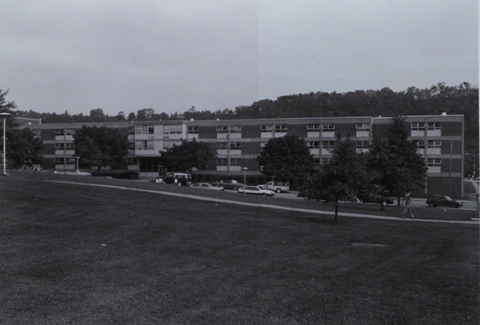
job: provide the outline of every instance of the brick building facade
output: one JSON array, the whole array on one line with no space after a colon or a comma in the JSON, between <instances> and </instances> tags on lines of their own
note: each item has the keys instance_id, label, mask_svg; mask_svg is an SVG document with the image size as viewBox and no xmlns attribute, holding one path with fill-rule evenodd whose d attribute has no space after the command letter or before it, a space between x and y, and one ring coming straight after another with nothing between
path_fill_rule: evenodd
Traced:
<instances>
[{"instance_id":1,"label":"brick building facade","mask_svg":"<svg viewBox=\"0 0 480 325\"><path fill-rule=\"evenodd\" d=\"M256 158L269 139L291 134L304 138L315 160L319 164L329 158L338 134L349 135L357 144L357 151L367 152L372 140L373 132L380 132L387 129L393 119L388 117L313 117L309 118L289 118L238 120L179 120L94 123L38 124L23 125L34 131L43 141L44 162L42 167L47 170L67 171L77 169L77 161L72 139L76 129L80 129L83 125L114 128L128 135L130 153L124 167L129 170L138 172L140 177L153 178L164 172L159 162L160 152L180 143L181 139L191 140L194 138L198 141L212 144L216 148L217 159L209 163L206 170L194 171L195 177L208 179L233 178L242 179L244 175L254 180L262 176ZM407 116L406 120L410 129L409 139L417 144L418 151L425 159L428 170L423 194L449 194L455 197L463 197L464 115L443 115Z\"/></svg>"}]
</instances>

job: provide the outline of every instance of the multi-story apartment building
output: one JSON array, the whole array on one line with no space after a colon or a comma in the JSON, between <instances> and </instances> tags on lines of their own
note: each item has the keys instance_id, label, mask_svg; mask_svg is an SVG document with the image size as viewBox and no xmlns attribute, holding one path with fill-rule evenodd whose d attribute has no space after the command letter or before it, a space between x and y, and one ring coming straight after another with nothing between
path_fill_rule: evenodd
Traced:
<instances>
[{"instance_id":1,"label":"multi-story apartment building","mask_svg":"<svg viewBox=\"0 0 480 325\"><path fill-rule=\"evenodd\" d=\"M250 177L261 176L261 171L256 159L263 147L269 139L291 134L304 138L316 162L320 164L329 159L338 135L349 136L356 141L358 152L367 152L372 141L373 132L386 130L392 119L388 117L313 117L309 118L293 118L234 120L191 120L147 121L108 123L87 123L25 125L37 133L42 138L44 146L44 170L73 170L77 168L77 160L73 143L73 133L83 126L105 126L118 129L128 135L130 146L130 155L124 169L138 172L140 177L155 177L164 172L160 163L160 152L180 143L182 139L199 141L212 144L216 148L217 159L209 163L206 170L195 171L196 176L207 175L224 178L229 177L241 178L246 175ZM417 144L418 151L425 159L428 169L424 191L425 195L441 193L459 197L463 196L464 116L460 115L443 115L407 116L406 121L410 128L410 140Z\"/></svg>"}]
</instances>

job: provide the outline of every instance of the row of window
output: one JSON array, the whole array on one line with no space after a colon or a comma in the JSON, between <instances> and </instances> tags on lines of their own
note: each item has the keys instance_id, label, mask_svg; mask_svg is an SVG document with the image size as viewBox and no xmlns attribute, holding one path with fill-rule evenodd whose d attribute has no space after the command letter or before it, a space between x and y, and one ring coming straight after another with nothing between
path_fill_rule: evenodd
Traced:
<instances>
[{"instance_id":1,"label":"row of window","mask_svg":"<svg viewBox=\"0 0 480 325\"><path fill-rule=\"evenodd\" d=\"M307 147L311 149L321 148L331 150L335 147L335 141L307 141ZM135 143L135 148L133 148L133 143L130 143L130 149L143 150L154 150L154 140L136 140ZM215 144L217 149L221 149L242 150L242 142L219 142ZM442 148L442 141L438 140L428 140L426 148ZM370 142L365 140L356 141L356 149L366 149L370 148ZM180 141L176 140L164 140L164 148L170 148L174 145L181 145ZM421 141L417 141L416 144L419 149L425 149L425 142ZM58 143L54 145L56 149L64 149L64 143ZM67 143L65 149L73 149L74 147L73 143ZM261 145L262 149L265 146L266 142L262 142Z\"/></svg>"},{"instance_id":2,"label":"row of window","mask_svg":"<svg viewBox=\"0 0 480 325\"><path fill-rule=\"evenodd\" d=\"M427 158L427 167L440 167L442 164L442 158ZM75 163L75 158L55 158L54 161L55 164L64 164L66 163L71 164ZM242 166L242 159L238 158L230 158L230 166ZM216 162L218 166L228 166L228 158L217 158ZM325 163L329 162L332 158L324 158L321 160ZM318 164L320 163L320 159L318 158L314 161ZM129 159L128 163L133 163L133 159Z\"/></svg>"},{"instance_id":3,"label":"row of window","mask_svg":"<svg viewBox=\"0 0 480 325\"><path fill-rule=\"evenodd\" d=\"M412 122L411 125L411 130L418 131L424 131L427 126L428 131L429 130L441 130L441 123L439 122L426 122L428 123L422 122Z\"/></svg>"},{"instance_id":4,"label":"row of window","mask_svg":"<svg viewBox=\"0 0 480 325\"><path fill-rule=\"evenodd\" d=\"M217 149L227 149L229 148L233 150L240 150L242 147L242 143L240 142L231 142L230 144L227 142L217 142L216 145Z\"/></svg>"},{"instance_id":5,"label":"row of window","mask_svg":"<svg viewBox=\"0 0 480 325\"><path fill-rule=\"evenodd\" d=\"M421 131L426 129L431 130L441 130L441 122L411 122L411 130L417 131ZM307 124L307 132L331 132L335 131L335 124L327 123L325 124ZM271 132L287 132L288 128L286 124L271 124L267 125L261 125L260 129L262 133ZM130 128L128 132L130 134L154 134L154 125L136 125L134 129ZM163 125L163 134L182 134L182 124ZM217 126L216 129L217 133L241 133L242 129L242 126ZM356 123L356 131L370 131L371 125L370 123ZM71 135L75 134L75 130L67 129L58 129L53 132L57 135ZM188 134L198 134L199 130L199 126L188 126Z\"/></svg>"},{"instance_id":6,"label":"row of window","mask_svg":"<svg viewBox=\"0 0 480 325\"><path fill-rule=\"evenodd\" d=\"M441 148L442 146L442 141L438 140L427 140L427 148ZM417 145L418 149L424 149L425 147L425 142L423 141L417 141Z\"/></svg>"},{"instance_id":7,"label":"row of window","mask_svg":"<svg viewBox=\"0 0 480 325\"><path fill-rule=\"evenodd\" d=\"M137 141L129 143L129 149L144 150L154 150L154 140L137 140ZM307 141L307 147L311 149L321 148L330 150L334 148L335 141ZM436 148L442 148L442 140L427 140L426 145L424 141L416 141L417 149L423 149L426 147L431 149ZM216 142L216 149L226 149L239 150L243 147L241 142ZM55 149L74 149L75 147L73 143L56 143L54 146ZM356 145L357 149L365 149L370 148L370 142L365 140L356 141ZM174 144L179 145L181 144L179 140L164 140L164 148L171 148ZM265 146L266 142L262 142L261 147Z\"/></svg>"},{"instance_id":8,"label":"row of window","mask_svg":"<svg viewBox=\"0 0 480 325\"><path fill-rule=\"evenodd\" d=\"M136 140L135 143L131 142L129 144L129 149L134 150L132 149L139 150L155 150L155 141L153 140ZM163 143L163 148L167 148L165 149L171 148L175 145L181 145L181 141L179 140L164 140Z\"/></svg>"},{"instance_id":9,"label":"row of window","mask_svg":"<svg viewBox=\"0 0 480 325\"><path fill-rule=\"evenodd\" d=\"M54 134L57 135L73 135L75 134L75 130L73 129L56 129L55 131L54 129Z\"/></svg>"},{"instance_id":10,"label":"row of window","mask_svg":"<svg viewBox=\"0 0 480 325\"><path fill-rule=\"evenodd\" d=\"M75 147L73 143L56 143L54 146L55 149L74 149Z\"/></svg>"}]
</instances>

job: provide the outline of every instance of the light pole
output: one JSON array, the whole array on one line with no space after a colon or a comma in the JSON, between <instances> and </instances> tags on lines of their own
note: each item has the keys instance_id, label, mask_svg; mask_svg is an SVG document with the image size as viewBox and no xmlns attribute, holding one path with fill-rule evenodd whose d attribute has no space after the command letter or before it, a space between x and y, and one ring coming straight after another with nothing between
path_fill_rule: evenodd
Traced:
<instances>
[{"instance_id":1,"label":"light pole","mask_svg":"<svg viewBox=\"0 0 480 325\"><path fill-rule=\"evenodd\" d=\"M75 170L78 174L79 170L79 161L80 157L76 156L72 157L75 159L75 164L76 170Z\"/></svg>"},{"instance_id":2,"label":"light pole","mask_svg":"<svg viewBox=\"0 0 480 325\"><path fill-rule=\"evenodd\" d=\"M246 185L247 185L246 182L246 173L248 169L247 167L243 167L242 169L244 172L244 179L243 183Z\"/></svg>"},{"instance_id":3,"label":"light pole","mask_svg":"<svg viewBox=\"0 0 480 325\"><path fill-rule=\"evenodd\" d=\"M473 167L472 178L475 178L476 164L476 155L474 154L469 153L465 153L465 155L469 155L473 157Z\"/></svg>"},{"instance_id":4,"label":"light pole","mask_svg":"<svg viewBox=\"0 0 480 325\"><path fill-rule=\"evenodd\" d=\"M3 171L1 175L5 176L7 175L6 170L6 119L12 115L9 113L0 113L0 118L4 119L3 120Z\"/></svg>"}]
</instances>

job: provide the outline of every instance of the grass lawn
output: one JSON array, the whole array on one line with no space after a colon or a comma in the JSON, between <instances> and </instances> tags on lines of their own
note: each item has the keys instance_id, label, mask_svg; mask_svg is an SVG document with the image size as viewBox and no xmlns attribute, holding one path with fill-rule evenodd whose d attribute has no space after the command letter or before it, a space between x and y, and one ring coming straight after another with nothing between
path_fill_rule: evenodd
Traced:
<instances>
[{"instance_id":1,"label":"grass lawn","mask_svg":"<svg viewBox=\"0 0 480 325\"><path fill-rule=\"evenodd\" d=\"M479 324L479 229L476 225L391 221L341 217L335 225L331 216L325 216L164 196L158 194L46 182L42 179L65 179L123 185L139 182L88 177L83 178L41 173L19 172L0 178L0 324ZM247 200L272 202L270 198L241 198ZM298 199L294 204L307 204ZM150 188L156 185L145 183Z\"/></svg>"}]
</instances>

